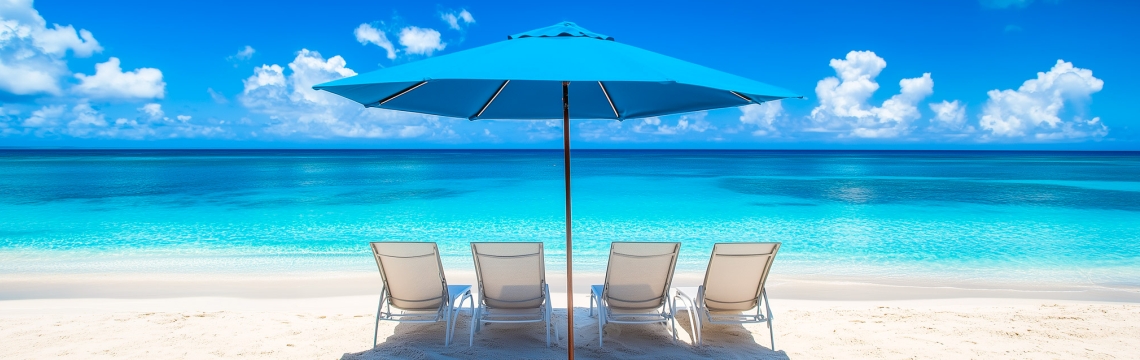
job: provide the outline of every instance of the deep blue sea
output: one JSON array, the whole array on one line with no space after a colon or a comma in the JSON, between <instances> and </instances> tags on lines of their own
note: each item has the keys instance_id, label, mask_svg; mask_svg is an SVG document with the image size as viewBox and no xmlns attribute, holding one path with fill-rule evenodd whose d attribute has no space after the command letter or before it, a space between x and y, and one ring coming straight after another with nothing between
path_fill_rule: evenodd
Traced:
<instances>
[{"instance_id":1,"label":"deep blue sea","mask_svg":"<svg viewBox=\"0 0 1140 360\"><path fill-rule=\"evenodd\" d=\"M602 272L610 241L683 241L679 271L701 272L714 242L782 241L774 272L803 276L1073 283L1097 286L1140 286L1140 153L1032 152L668 151L575 150L572 167L576 271ZM381 240L438 241L448 268L470 269L469 241L544 241L549 272L559 272L564 265L562 156L560 150L449 151L271 150L148 150L142 151L0 150L0 274L157 272L192 273L343 271L376 271L366 243Z\"/></svg>"}]
</instances>

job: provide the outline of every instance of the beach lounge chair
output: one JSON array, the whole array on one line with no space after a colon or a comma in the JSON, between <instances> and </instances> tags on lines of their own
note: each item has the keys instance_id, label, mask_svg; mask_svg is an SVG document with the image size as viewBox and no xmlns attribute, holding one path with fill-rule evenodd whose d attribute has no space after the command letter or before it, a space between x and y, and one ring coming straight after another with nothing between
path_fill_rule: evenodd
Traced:
<instances>
[{"instance_id":1,"label":"beach lounge chair","mask_svg":"<svg viewBox=\"0 0 1140 360\"><path fill-rule=\"evenodd\" d=\"M445 346L450 344L456 316L464 301L470 301L471 310L474 311L470 285L449 285L446 281L437 246L431 242L372 242L371 246L383 283L377 314L373 345L376 344L380 320L416 323L431 323L445 321Z\"/></svg>"},{"instance_id":2,"label":"beach lounge chair","mask_svg":"<svg viewBox=\"0 0 1140 360\"><path fill-rule=\"evenodd\" d=\"M677 339L674 319L675 307L669 294L671 283L680 246L680 242L612 242L608 261L605 284L591 286L590 316L594 316L594 306L598 308L599 347L603 346L603 326L608 323L629 324L646 324L661 323L667 327L671 325L674 342Z\"/></svg>"},{"instance_id":3,"label":"beach lounge chair","mask_svg":"<svg viewBox=\"0 0 1140 360\"><path fill-rule=\"evenodd\" d=\"M473 345L474 334L481 329L483 323L519 323L544 322L546 334L546 345L550 347L550 340L552 309L549 287L545 280L545 266L542 242L472 242L471 246L478 282L477 307L472 318L469 345Z\"/></svg>"},{"instance_id":4,"label":"beach lounge chair","mask_svg":"<svg viewBox=\"0 0 1140 360\"><path fill-rule=\"evenodd\" d=\"M765 287L765 281L780 245L778 242L754 242L750 243L714 243L703 284L696 288L677 288L675 292L675 300L679 299L688 302L690 320L694 318L693 313L696 312L695 322L691 322L699 345L703 343L702 330L702 323L728 324L767 323L771 338L772 350L775 350L772 326L772 315ZM760 313L762 304L765 313Z\"/></svg>"}]
</instances>

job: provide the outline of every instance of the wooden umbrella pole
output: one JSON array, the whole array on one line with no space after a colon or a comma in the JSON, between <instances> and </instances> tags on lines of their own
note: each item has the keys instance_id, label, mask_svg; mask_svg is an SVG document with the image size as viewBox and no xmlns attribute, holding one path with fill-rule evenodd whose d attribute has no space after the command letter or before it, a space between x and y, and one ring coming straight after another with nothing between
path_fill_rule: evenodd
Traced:
<instances>
[{"instance_id":1,"label":"wooden umbrella pole","mask_svg":"<svg viewBox=\"0 0 1140 360\"><path fill-rule=\"evenodd\" d=\"M571 188L570 151L570 130L568 102L568 81L562 81L563 98L563 106L564 122L563 120L565 189L566 223L566 270L567 292L567 353L568 359L574 359L574 316L573 293L572 262Z\"/></svg>"}]
</instances>

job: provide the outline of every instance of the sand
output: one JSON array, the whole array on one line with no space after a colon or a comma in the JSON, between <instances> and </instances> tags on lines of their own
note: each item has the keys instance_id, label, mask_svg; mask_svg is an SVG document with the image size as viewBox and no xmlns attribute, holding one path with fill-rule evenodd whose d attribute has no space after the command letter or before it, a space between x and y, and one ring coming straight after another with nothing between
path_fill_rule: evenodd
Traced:
<instances>
[{"instance_id":1,"label":"sand","mask_svg":"<svg viewBox=\"0 0 1140 360\"><path fill-rule=\"evenodd\" d=\"M0 279L0 294L12 300L0 300L0 359L75 358L225 358L324 359L563 358L565 353L565 295L555 293L556 321L563 329L555 346L546 348L541 324L493 324L476 334L474 347L467 346L469 316L462 314L456 329L456 343L443 347L443 324L401 324L381 322L378 345L371 346L376 298L375 294L338 294L345 291L334 280L315 287L289 287L270 280L224 278L221 286L203 287L190 277L168 280L103 275L88 292L97 290L101 298L83 298L85 290L60 291L50 285L75 282L74 277L51 279ZM929 288L883 284L834 283L776 278L772 285L776 348L770 349L768 329L763 325L705 326L705 346L693 346L687 317L680 317L676 344L665 327L637 325L606 325L606 346L598 348L596 321L586 315L587 297L576 296L576 350L579 358L665 359L703 358L736 359L774 358L1140 358L1140 304L1135 291L1081 291ZM182 292L160 291L170 284L182 284ZM348 275L340 279L350 283L361 280ZM375 289L366 288L355 292L370 293Z\"/></svg>"}]
</instances>

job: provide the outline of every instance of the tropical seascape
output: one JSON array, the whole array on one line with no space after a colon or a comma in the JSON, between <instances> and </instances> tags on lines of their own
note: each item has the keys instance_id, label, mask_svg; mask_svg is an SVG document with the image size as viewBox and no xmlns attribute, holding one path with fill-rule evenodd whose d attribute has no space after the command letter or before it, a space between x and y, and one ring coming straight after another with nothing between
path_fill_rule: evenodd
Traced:
<instances>
[{"instance_id":1,"label":"tropical seascape","mask_svg":"<svg viewBox=\"0 0 1140 360\"><path fill-rule=\"evenodd\" d=\"M0 359L624 359L1123 359L1140 355L1140 122L1135 112L1138 46L1140 3L1014 0L871 2L501 2L281 1L105 2L3 0L0 14Z\"/></svg>"},{"instance_id":2,"label":"tropical seascape","mask_svg":"<svg viewBox=\"0 0 1140 360\"><path fill-rule=\"evenodd\" d=\"M682 241L678 273L701 273L713 242L776 241L784 243L773 273L816 278L992 287L1015 286L1140 289L1140 170L1140 157L1133 153L1064 152L720 151L583 150L574 152L575 270L586 274L603 272L610 241ZM565 272L561 152L538 150L318 150L19 150L0 154L0 274L134 273L206 273L375 272L368 241L438 241L447 270L472 271L469 241L544 241L549 272Z\"/></svg>"},{"instance_id":3,"label":"tropical seascape","mask_svg":"<svg viewBox=\"0 0 1140 360\"><path fill-rule=\"evenodd\" d=\"M1124 152L818 151L576 150L573 158L575 322L579 358L773 358L957 356L1006 357L1015 354L1107 357L1130 353L1140 307L1140 251L1140 155ZM448 283L470 284L475 282L470 241L543 241L556 325L564 327L567 314L561 152L545 150L6 150L0 153L0 254L0 336L25 346L8 347L13 357L211 357L322 358L341 353L341 359L565 357L565 332L548 349L532 325L497 326L474 337L474 347L440 342L443 325L372 325L380 279L367 244L371 241L430 241L438 243ZM763 325L704 327L703 346L694 345L692 324L679 318L679 346L661 329L610 325L605 328L607 347L596 346L598 326L587 312L589 285L603 282L610 241L681 241L674 286L699 286L713 242L776 241L783 243L766 288L773 302L775 350ZM465 337L470 316L461 312L456 336ZM382 341L366 345L374 329ZM1077 340L1085 347L1060 346Z\"/></svg>"}]
</instances>

